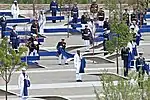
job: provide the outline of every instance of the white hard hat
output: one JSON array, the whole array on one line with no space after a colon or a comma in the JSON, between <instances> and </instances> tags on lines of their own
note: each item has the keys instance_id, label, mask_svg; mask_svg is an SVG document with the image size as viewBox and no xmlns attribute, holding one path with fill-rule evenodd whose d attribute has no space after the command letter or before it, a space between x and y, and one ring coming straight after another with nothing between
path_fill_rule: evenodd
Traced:
<instances>
[{"instance_id":1,"label":"white hard hat","mask_svg":"<svg viewBox=\"0 0 150 100\"><path fill-rule=\"evenodd\" d=\"M96 2L96 0L92 0L92 2Z\"/></svg>"},{"instance_id":2,"label":"white hard hat","mask_svg":"<svg viewBox=\"0 0 150 100\"><path fill-rule=\"evenodd\" d=\"M35 37L38 35L35 34L31 34Z\"/></svg>"},{"instance_id":3,"label":"white hard hat","mask_svg":"<svg viewBox=\"0 0 150 100\"><path fill-rule=\"evenodd\" d=\"M22 71L26 71L26 68L22 68Z\"/></svg>"},{"instance_id":4,"label":"white hard hat","mask_svg":"<svg viewBox=\"0 0 150 100\"><path fill-rule=\"evenodd\" d=\"M131 24L130 29L135 28L133 24L132 26Z\"/></svg>"},{"instance_id":5,"label":"white hard hat","mask_svg":"<svg viewBox=\"0 0 150 100\"><path fill-rule=\"evenodd\" d=\"M17 0L14 0L14 2L17 2Z\"/></svg>"},{"instance_id":6,"label":"white hard hat","mask_svg":"<svg viewBox=\"0 0 150 100\"><path fill-rule=\"evenodd\" d=\"M39 43L36 41L34 41L34 44L37 45Z\"/></svg>"}]
</instances>

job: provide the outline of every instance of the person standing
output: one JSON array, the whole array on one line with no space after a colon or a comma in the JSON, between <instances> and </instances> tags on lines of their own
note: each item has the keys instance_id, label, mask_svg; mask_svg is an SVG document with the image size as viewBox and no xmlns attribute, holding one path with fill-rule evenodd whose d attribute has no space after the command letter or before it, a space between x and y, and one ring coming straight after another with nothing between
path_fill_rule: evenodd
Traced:
<instances>
[{"instance_id":1,"label":"person standing","mask_svg":"<svg viewBox=\"0 0 150 100\"><path fill-rule=\"evenodd\" d=\"M81 61L82 57L80 53L80 50L77 50L76 54L74 56L74 66L76 69L76 82L82 82L82 79L80 71L81 65Z\"/></svg>"},{"instance_id":2,"label":"person standing","mask_svg":"<svg viewBox=\"0 0 150 100\"><path fill-rule=\"evenodd\" d=\"M43 34L44 32L44 27L46 23L46 18L43 10L41 10L39 16L39 21L38 19L39 23L38 21L40 29L40 34Z\"/></svg>"},{"instance_id":3,"label":"person standing","mask_svg":"<svg viewBox=\"0 0 150 100\"><path fill-rule=\"evenodd\" d=\"M20 41L19 37L18 36L18 32L17 34L16 27L18 25L13 25L13 28L10 34L10 42L12 42L12 47L17 53Z\"/></svg>"},{"instance_id":4,"label":"person standing","mask_svg":"<svg viewBox=\"0 0 150 100\"><path fill-rule=\"evenodd\" d=\"M90 19L88 13L86 12L85 11L81 17L81 24L87 24L88 20Z\"/></svg>"},{"instance_id":5,"label":"person standing","mask_svg":"<svg viewBox=\"0 0 150 100\"><path fill-rule=\"evenodd\" d=\"M103 28L105 31L109 31L110 30L110 26L108 18L106 18L103 25Z\"/></svg>"},{"instance_id":6,"label":"person standing","mask_svg":"<svg viewBox=\"0 0 150 100\"><path fill-rule=\"evenodd\" d=\"M27 98L29 96L28 87L30 87L30 79L28 74L27 76L26 69L24 68L22 68L22 73L19 75L18 80L18 84L20 91L20 92L19 96L23 99Z\"/></svg>"},{"instance_id":7,"label":"person standing","mask_svg":"<svg viewBox=\"0 0 150 100\"><path fill-rule=\"evenodd\" d=\"M17 19L19 15L19 8L17 0L14 0L14 1L11 7L11 14L12 14L14 19Z\"/></svg>"},{"instance_id":8,"label":"person standing","mask_svg":"<svg viewBox=\"0 0 150 100\"><path fill-rule=\"evenodd\" d=\"M79 13L78 15L78 10L77 3L75 3L71 11L71 17L73 17L72 22L74 24L76 24L78 21Z\"/></svg>"},{"instance_id":9,"label":"person standing","mask_svg":"<svg viewBox=\"0 0 150 100\"><path fill-rule=\"evenodd\" d=\"M65 52L66 44L65 39L61 39L61 40L62 41L58 42L57 47L56 47L58 51L57 50L59 57L59 65L63 64L62 63L62 56L63 58L66 66L67 64L68 66L67 58L64 56L62 54L60 49L64 50Z\"/></svg>"},{"instance_id":10,"label":"person standing","mask_svg":"<svg viewBox=\"0 0 150 100\"><path fill-rule=\"evenodd\" d=\"M125 12L123 14L123 19L127 25L128 27L130 25L129 18L129 16L128 9L125 9Z\"/></svg>"},{"instance_id":11,"label":"person standing","mask_svg":"<svg viewBox=\"0 0 150 100\"><path fill-rule=\"evenodd\" d=\"M58 2L57 4L56 0L52 0L50 4L50 11L52 11L52 16L56 16L58 9ZM56 23L56 20L52 20L53 23Z\"/></svg>"},{"instance_id":12,"label":"person standing","mask_svg":"<svg viewBox=\"0 0 150 100\"><path fill-rule=\"evenodd\" d=\"M103 22L105 17L105 13L103 9L101 8L100 8L97 14L98 19L99 23L99 26L103 26Z\"/></svg>"},{"instance_id":13,"label":"person standing","mask_svg":"<svg viewBox=\"0 0 150 100\"><path fill-rule=\"evenodd\" d=\"M130 66L129 65L129 59L128 61L129 55L129 48L127 47L123 47L121 50L121 57L123 61L123 66L124 64L123 68L124 66L124 75L125 77L128 76L128 70Z\"/></svg>"},{"instance_id":14,"label":"person standing","mask_svg":"<svg viewBox=\"0 0 150 100\"><path fill-rule=\"evenodd\" d=\"M137 14L136 9L133 9L133 13L131 15L131 23L133 21L137 21Z\"/></svg>"},{"instance_id":15,"label":"person standing","mask_svg":"<svg viewBox=\"0 0 150 100\"><path fill-rule=\"evenodd\" d=\"M136 60L136 71L138 72L138 76L140 80L143 80L144 78L145 71L144 67L145 65L145 58L143 57L143 53L139 53L139 56ZM138 82L139 86L142 87L143 87L143 82Z\"/></svg>"},{"instance_id":16,"label":"person standing","mask_svg":"<svg viewBox=\"0 0 150 100\"><path fill-rule=\"evenodd\" d=\"M92 13L94 18L95 18L98 11L98 3L97 5L96 0L92 0L92 3L90 7L90 13Z\"/></svg>"},{"instance_id":17,"label":"person standing","mask_svg":"<svg viewBox=\"0 0 150 100\"><path fill-rule=\"evenodd\" d=\"M86 52L89 52L90 48L89 50L90 44L90 36L91 32L87 25L85 25L85 29L82 30L82 39L84 40L84 44L86 47Z\"/></svg>"},{"instance_id":18,"label":"person standing","mask_svg":"<svg viewBox=\"0 0 150 100\"><path fill-rule=\"evenodd\" d=\"M35 18L33 22L32 21L31 29L31 33L38 35L38 33L40 30L39 24L37 20Z\"/></svg>"},{"instance_id":19,"label":"person standing","mask_svg":"<svg viewBox=\"0 0 150 100\"><path fill-rule=\"evenodd\" d=\"M4 14L0 19L0 26L2 27L1 34L1 38L3 38L5 36L4 31L6 31L6 29L7 23L6 18Z\"/></svg>"}]
</instances>

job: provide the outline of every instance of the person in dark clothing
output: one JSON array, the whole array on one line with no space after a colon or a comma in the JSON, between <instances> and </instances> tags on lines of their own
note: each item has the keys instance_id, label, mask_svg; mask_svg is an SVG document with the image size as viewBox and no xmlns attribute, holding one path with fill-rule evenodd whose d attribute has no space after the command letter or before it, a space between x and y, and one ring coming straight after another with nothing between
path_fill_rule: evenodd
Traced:
<instances>
[{"instance_id":1,"label":"person in dark clothing","mask_svg":"<svg viewBox=\"0 0 150 100\"><path fill-rule=\"evenodd\" d=\"M106 30L110 30L110 26L109 23L108 18L106 18L103 25L103 29Z\"/></svg>"},{"instance_id":2,"label":"person in dark clothing","mask_svg":"<svg viewBox=\"0 0 150 100\"><path fill-rule=\"evenodd\" d=\"M65 39L61 39L60 43L59 41L57 45L58 46L56 46L59 57L59 65L63 64L62 63L62 56L63 58L66 66L67 64L68 66L67 58L62 55L60 51L60 48L64 50L65 52L66 44Z\"/></svg>"},{"instance_id":3,"label":"person in dark clothing","mask_svg":"<svg viewBox=\"0 0 150 100\"><path fill-rule=\"evenodd\" d=\"M31 33L38 35L38 33L40 30L40 28L37 20L34 20L34 21L31 26Z\"/></svg>"},{"instance_id":4,"label":"person in dark clothing","mask_svg":"<svg viewBox=\"0 0 150 100\"><path fill-rule=\"evenodd\" d=\"M123 61L124 65L123 68L124 66L124 75L125 77L128 76L128 70L129 66L128 65L129 61L128 63L129 51L130 49L127 47L123 47L121 50L121 57Z\"/></svg>"},{"instance_id":5,"label":"person in dark clothing","mask_svg":"<svg viewBox=\"0 0 150 100\"><path fill-rule=\"evenodd\" d=\"M136 60L136 71L138 72L139 76L138 76L140 80L143 80L144 78L145 70L144 66L145 68L145 58L143 57L143 53L139 53L139 56ZM139 85L142 89L143 87L143 82L139 81L141 82L138 82Z\"/></svg>"},{"instance_id":6,"label":"person in dark clothing","mask_svg":"<svg viewBox=\"0 0 150 100\"><path fill-rule=\"evenodd\" d=\"M91 32L87 25L85 25L85 29L84 29L80 32L82 32L82 39L84 40L84 44L86 47L86 51L89 52L90 42L90 36Z\"/></svg>"},{"instance_id":7,"label":"person in dark clothing","mask_svg":"<svg viewBox=\"0 0 150 100\"><path fill-rule=\"evenodd\" d=\"M138 13L138 20L140 27L143 25L144 19L144 14L143 10L140 10Z\"/></svg>"},{"instance_id":8,"label":"person in dark clothing","mask_svg":"<svg viewBox=\"0 0 150 100\"><path fill-rule=\"evenodd\" d=\"M4 31L6 31L6 29L7 23L6 18L4 14L0 19L0 25L2 29L1 30L1 38L5 37Z\"/></svg>"},{"instance_id":9,"label":"person in dark clothing","mask_svg":"<svg viewBox=\"0 0 150 100\"><path fill-rule=\"evenodd\" d=\"M52 16L56 16L58 9L58 2L57 4L56 0L52 0L50 4L50 11L52 11ZM56 23L56 20L52 20L53 23Z\"/></svg>"},{"instance_id":10,"label":"person in dark clothing","mask_svg":"<svg viewBox=\"0 0 150 100\"><path fill-rule=\"evenodd\" d=\"M94 14L93 15L97 13L98 11L98 3L97 5L96 0L93 0L91 5L90 8L90 13Z\"/></svg>"},{"instance_id":11,"label":"person in dark clothing","mask_svg":"<svg viewBox=\"0 0 150 100\"><path fill-rule=\"evenodd\" d=\"M99 21L104 21L105 15L105 13L102 8L100 8L97 15Z\"/></svg>"},{"instance_id":12,"label":"person in dark clothing","mask_svg":"<svg viewBox=\"0 0 150 100\"><path fill-rule=\"evenodd\" d=\"M103 35L104 39L103 43L103 47L104 51L107 51L106 45L106 41L110 40L109 39L109 32L108 34L106 30ZM104 53L104 56L108 54L109 53Z\"/></svg>"},{"instance_id":13,"label":"person in dark clothing","mask_svg":"<svg viewBox=\"0 0 150 100\"><path fill-rule=\"evenodd\" d=\"M131 23L133 21L137 21L137 13L135 9L133 9L133 13L131 15Z\"/></svg>"},{"instance_id":14,"label":"person in dark clothing","mask_svg":"<svg viewBox=\"0 0 150 100\"><path fill-rule=\"evenodd\" d=\"M87 24L87 23L90 18L88 17L88 13L86 12L85 11L81 17L81 24Z\"/></svg>"},{"instance_id":15,"label":"person in dark clothing","mask_svg":"<svg viewBox=\"0 0 150 100\"><path fill-rule=\"evenodd\" d=\"M128 27L130 24L129 20L129 16L128 9L125 9L125 12L123 14L123 19L126 23Z\"/></svg>"},{"instance_id":16,"label":"person in dark clothing","mask_svg":"<svg viewBox=\"0 0 150 100\"><path fill-rule=\"evenodd\" d=\"M73 17L72 22L73 23L77 23L78 21L79 13L78 15L78 10L77 3L75 3L71 10L71 17Z\"/></svg>"},{"instance_id":17,"label":"person in dark clothing","mask_svg":"<svg viewBox=\"0 0 150 100\"><path fill-rule=\"evenodd\" d=\"M19 46L20 40L18 36L18 33L16 31L16 26L18 25L13 25L13 28L10 34L10 42L12 42L12 48L17 52L19 51L17 50Z\"/></svg>"}]
</instances>

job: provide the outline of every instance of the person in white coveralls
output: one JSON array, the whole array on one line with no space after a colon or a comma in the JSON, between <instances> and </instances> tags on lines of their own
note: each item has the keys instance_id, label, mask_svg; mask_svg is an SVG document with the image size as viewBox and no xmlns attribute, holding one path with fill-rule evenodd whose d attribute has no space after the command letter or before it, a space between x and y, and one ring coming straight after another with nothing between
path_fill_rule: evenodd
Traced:
<instances>
[{"instance_id":1,"label":"person in white coveralls","mask_svg":"<svg viewBox=\"0 0 150 100\"><path fill-rule=\"evenodd\" d=\"M12 14L14 19L17 19L19 15L19 8L17 0L14 0L14 2L11 7L11 14Z\"/></svg>"},{"instance_id":2,"label":"person in white coveralls","mask_svg":"<svg viewBox=\"0 0 150 100\"><path fill-rule=\"evenodd\" d=\"M29 75L26 74L26 69L24 68L22 68L22 72L19 76L18 80L18 84L20 91L20 92L19 96L23 99L27 98L29 96L28 87L30 87L30 80Z\"/></svg>"},{"instance_id":3,"label":"person in white coveralls","mask_svg":"<svg viewBox=\"0 0 150 100\"><path fill-rule=\"evenodd\" d=\"M46 23L46 17L43 10L41 10L39 16L39 21L38 19L40 30L40 34L43 34L44 32L44 27Z\"/></svg>"},{"instance_id":4,"label":"person in white coveralls","mask_svg":"<svg viewBox=\"0 0 150 100\"><path fill-rule=\"evenodd\" d=\"M77 50L77 51L74 57L74 66L76 69L76 81L78 82L82 82L82 79L80 71L81 63L82 55L80 54L80 50Z\"/></svg>"}]
</instances>

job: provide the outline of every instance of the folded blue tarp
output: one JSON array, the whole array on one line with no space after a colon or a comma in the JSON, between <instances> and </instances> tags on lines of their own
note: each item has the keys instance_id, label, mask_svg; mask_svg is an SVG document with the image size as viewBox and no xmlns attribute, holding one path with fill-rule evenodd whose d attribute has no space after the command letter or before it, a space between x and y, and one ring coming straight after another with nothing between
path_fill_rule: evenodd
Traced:
<instances>
[{"instance_id":1,"label":"folded blue tarp","mask_svg":"<svg viewBox=\"0 0 150 100\"><path fill-rule=\"evenodd\" d=\"M24 18L19 18L17 19L7 19L7 23L26 23L32 21L30 19Z\"/></svg>"},{"instance_id":2,"label":"folded blue tarp","mask_svg":"<svg viewBox=\"0 0 150 100\"><path fill-rule=\"evenodd\" d=\"M150 28L150 25L142 25L141 29L142 28Z\"/></svg>"},{"instance_id":3,"label":"folded blue tarp","mask_svg":"<svg viewBox=\"0 0 150 100\"><path fill-rule=\"evenodd\" d=\"M50 51L52 52L44 51L39 51L39 56L57 56L59 54L55 51Z\"/></svg>"},{"instance_id":4,"label":"folded blue tarp","mask_svg":"<svg viewBox=\"0 0 150 100\"><path fill-rule=\"evenodd\" d=\"M146 14L145 17L146 19L150 18L150 14Z\"/></svg>"},{"instance_id":5,"label":"folded blue tarp","mask_svg":"<svg viewBox=\"0 0 150 100\"><path fill-rule=\"evenodd\" d=\"M44 29L44 33L49 33L62 32L68 32L68 31L72 33L77 32L81 32L75 29L72 29L68 28L70 29L66 28L56 28L54 29Z\"/></svg>"},{"instance_id":6,"label":"folded blue tarp","mask_svg":"<svg viewBox=\"0 0 150 100\"><path fill-rule=\"evenodd\" d=\"M104 41L104 37L98 37L94 39L94 42L99 42Z\"/></svg>"},{"instance_id":7,"label":"folded blue tarp","mask_svg":"<svg viewBox=\"0 0 150 100\"><path fill-rule=\"evenodd\" d=\"M40 56L23 56L25 57L21 57L21 61L24 62L26 62L26 60L29 61L40 60Z\"/></svg>"},{"instance_id":8,"label":"folded blue tarp","mask_svg":"<svg viewBox=\"0 0 150 100\"><path fill-rule=\"evenodd\" d=\"M147 12L150 12L150 8L149 9L148 7Z\"/></svg>"},{"instance_id":9,"label":"folded blue tarp","mask_svg":"<svg viewBox=\"0 0 150 100\"><path fill-rule=\"evenodd\" d=\"M18 35L30 35L32 33L29 31L17 31L18 33ZM10 31L6 31L4 32L5 36L10 36Z\"/></svg>"},{"instance_id":10,"label":"folded blue tarp","mask_svg":"<svg viewBox=\"0 0 150 100\"><path fill-rule=\"evenodd\" d=\"M29 39L20 39L20 43L26 43L28 40ZM44 42L44 38L40 38L39 37L38 42Z\"/></svg>"},{"instance_id":11,"label":"folded blue tarp","mask_svg":"<svg viewBox=\"0 0 150 100\"><path fill-rule=\"evenodd\" d=\"M140 28L140 33L150 32L150 28Z\"/></svg>"},{"instance_id":12,"label":"folded blue tarp","mask_svg":"<svg viewBox=\"0 0 150 100\"><path fill-rule=\"evenodd\" d=\"M46 20L64 20L64 16L49 16L51 17L46 17Z\"/></svg>"},{"instance_id":13,"label":"folded blue tarp","mask_svg":"<svg viewBox=\"0 0 150 100\"><path fill-rule=\"evenodd\" d=\"M4 16L2 15L8 16L12 16L11 12L0 12L0 16Z\"/></svg>"}]
</instances>

